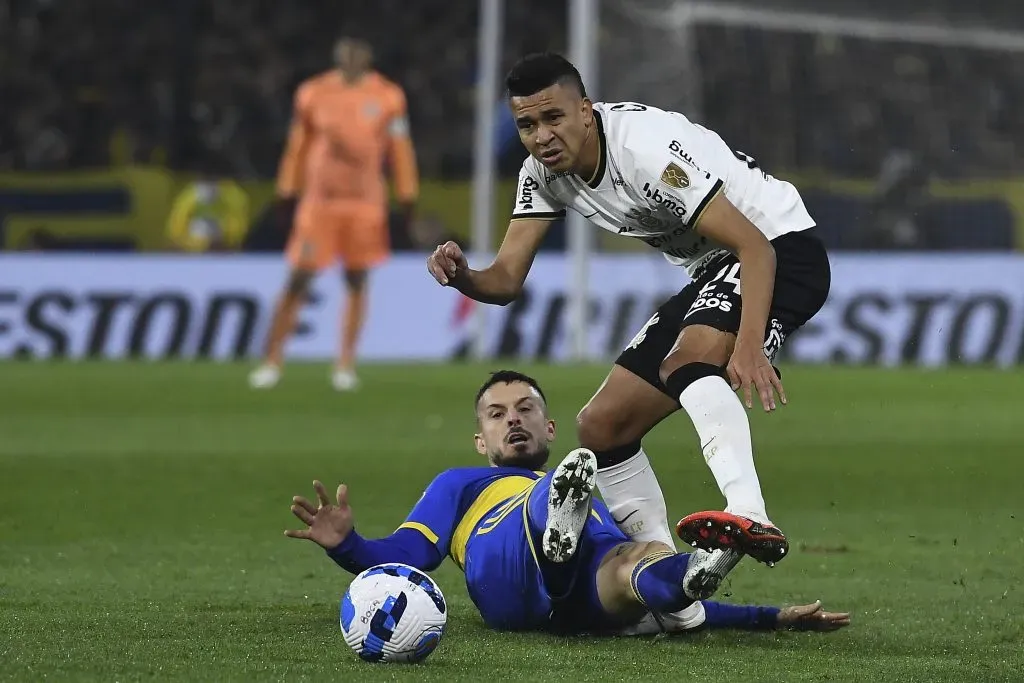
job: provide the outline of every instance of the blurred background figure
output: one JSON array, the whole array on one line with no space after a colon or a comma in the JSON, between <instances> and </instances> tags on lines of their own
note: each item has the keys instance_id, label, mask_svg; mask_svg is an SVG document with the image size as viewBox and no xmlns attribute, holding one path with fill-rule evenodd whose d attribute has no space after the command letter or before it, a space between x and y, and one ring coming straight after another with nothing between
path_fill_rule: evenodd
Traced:
<instances>
[{"instance_id":1,"label":"blurred background figure","mask_svg":"<svg viewBox=\"0 0 1024 683\"><path fill-rule=\"evenodd\" d=\"M190 252L221 251L238 251L244 243L249 226L249 198L239 184L233 179L214 172L212 168L207 168L194 180L189 182L175 198L168 221L168 239L178 250Z\"/></svg>"},{"instance_id":2,"label":"blurred background figure","mask_svg":"<svg viewBox=\"0 0 1024 683\"><path fill-rule=\"evenodd\" d=\"M282 215L293 214L294 225L287 250L291 270L271 324L264 363L249 375L253 388L270 388L279 381L285 344L308 293L311 280L321 270L339 261L343 264L346 293L340 351L332 376L333 386L340 392L355 389L358 382L355 372L356 350L366 315L368 272L388 258L389 250L386 183L382 175L385 159L390 165L396 194L403 208L403 222L408 225L418 190L418 176L406 110L406 98L400 87L371 69L373 51L365 41L343 37L334 48L335 68L304 82L296 92L294 118L277 180L278 200Z\"/></svg>"}]
</instances>

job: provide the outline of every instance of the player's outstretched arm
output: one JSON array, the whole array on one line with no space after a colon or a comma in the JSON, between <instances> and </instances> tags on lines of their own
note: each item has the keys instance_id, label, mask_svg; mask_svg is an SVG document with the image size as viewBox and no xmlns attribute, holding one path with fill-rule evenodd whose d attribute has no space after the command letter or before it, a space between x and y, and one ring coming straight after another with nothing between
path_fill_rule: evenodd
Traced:
<instances>
[{"instance_id":1,"label":"player's outstretched arm","mask_svg":"<svg viewBox=\"0 0 1024 683\"><path fill-rule=\"evenodd\" d=\"M706 207L698 219L696 230L703 235L733 250L740 261L740 290L742 301L740 325L732 357L726 369L734 390L743 389L746 406L752 408L751 386L757 391L765 411L775 409L775 390L783 404L787 402L782 384L763 351L764 341L773 294L776 266L775 251L768 239L720 192Z\"/></svg>"},{"instance_id":2,"label":"player's outstretched arm","mask_svg":"<svg viewBox=\"0 0 1024 683\"><path fill-rule=\"evenodd\" d=\"M427 269L441 286L452 286L470 298L488 304L507 305L518 297L544 237L551 223L551 219L523 218L510 221L505 237L492 264L481 270L471 269L460 247L451 241L437 247L427 260Z\"/></svg>"},{"instance_id":3,"label":"player's outstretched arm","mask_svg":"<svg viewBox=\"0 0 1024 683\"><path fill-rule=\"evenodd\" d=\"M293 497L291 512L308 526L304 529L284 531L287 537L311 540L325 549L330 557L342 568L355 574L375 565L386 563L403 563L425 571L436 568L444 557L423 534L411 529L401 528L387 538L373 540L365 539L355 532L352 511L347 499L347 487L343 484L338 486L335 503L331 502L322 483L314 480L314 486L317 496L317 506L300 495Z\"/></svg>"},{"instance_id":4,"label":"player's outstretched arm","mask_svg":"<svg viewBox=\"0 0 1024 683\"><path fill-rule=\"evenodd\" d=\"M731 605L709 601L702 601L706 617L703 625L708 628L756 630L793 630L834 631L849 625L851 621L850 614L829 612L824 610L820 601L805 605L794 606L785 608Z\"/></svg>"}]
</instances>

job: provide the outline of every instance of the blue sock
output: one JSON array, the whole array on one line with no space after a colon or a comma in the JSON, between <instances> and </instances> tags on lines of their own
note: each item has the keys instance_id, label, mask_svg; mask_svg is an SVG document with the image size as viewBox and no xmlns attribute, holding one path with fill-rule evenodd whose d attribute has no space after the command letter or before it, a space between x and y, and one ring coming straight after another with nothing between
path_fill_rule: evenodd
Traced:
<instances>
[{"instance_id":1,"label":"blue sock","mask_svg":"<svg viewBox=\"0 0 1024 683\"><path fill-rule=\"evenodd\" d=\"M690 554L678 554L671 551L664 551L646 557L638 563L631 576L631 585L640 602L653 612L670 613L680 611L694 602L684 594L682 582L690 558Z\"/></svg>"}]
</instances>

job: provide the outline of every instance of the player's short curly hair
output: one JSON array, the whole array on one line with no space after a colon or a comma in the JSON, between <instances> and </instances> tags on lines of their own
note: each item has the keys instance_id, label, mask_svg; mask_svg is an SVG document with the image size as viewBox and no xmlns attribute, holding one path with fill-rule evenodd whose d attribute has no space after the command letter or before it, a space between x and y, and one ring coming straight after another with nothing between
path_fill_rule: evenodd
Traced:
<instances>
[{"instance_id":1,"label":"player's short curly hair","mask_svg":"<svg viewBox=\"0 0 1024 683\"><path fill-rule=\"evenodd\" d=\"M491 387L497 384L502 383L509 384L519 382L527 384L536 390L544 402L545 406L547 405L547 400L543 391L535 379L527 375L514 370L499 370L492 373L479 389L476 395L474 406L475 411L479 406L480 400L485 392Z\"/></svg>"},{"instance_id":2,"label":"player's short curly hair","mask_svg":"<svg viewBox=\"0 0 1024 683\"><path fill-rule=\"evenodd\" d=\"M505 80L506 89L508 97L519 97L531 95L555 84L562 84L576 89L581 97L587 97L584 84L578 70L569 60L557 53L546 52L526 55L515 64L508 73Z\"/></svg>"}]
</instances>

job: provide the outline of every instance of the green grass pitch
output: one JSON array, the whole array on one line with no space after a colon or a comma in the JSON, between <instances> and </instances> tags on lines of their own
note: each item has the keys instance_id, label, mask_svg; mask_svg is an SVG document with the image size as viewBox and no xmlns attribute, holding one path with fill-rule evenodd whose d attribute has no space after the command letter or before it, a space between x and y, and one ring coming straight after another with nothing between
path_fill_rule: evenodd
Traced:
<instances>
[{"instance_id":1,"label":"green grass pitch","mask_svg":"<svg viewBox=\"0 0 1024 683\"><path fill-rule=\"evenodd\" d=\"M347 483L361 533L383 535L396 527L434 474L447 467L481 463L472 446L472 395L488 370L500 366L367 366L360 394L334 395L324 366L290 366L281 387L269 393L249 391L243 365L6 363L0 374L0 678L23 680L419 680L900 681L1024 681L1024 374L961 370L937 372L789 368L784 375L791 404L773 416L752 415L759 470L770 513L792 538L794 554L774 569L744 561L718 597L730 601L788 604L821 598L827 607L853 612L854 626L836 634L716 632L664 639L609 639L508 635L485 631L451 562L434 572L452 606L447 633L435 654L420 667L372 666L358 661L340 639L337 606L349 578L312 545L282 536L296 522L287 509L292 494L311 494L311 479ZM662 424L645 442L666 493L672 521L691 511L723 505L685 415ZM556 453L574 447L573 417L603 377L606 367L530 367L546 389L561 427Z\"/></svg>"}]
</instances>

